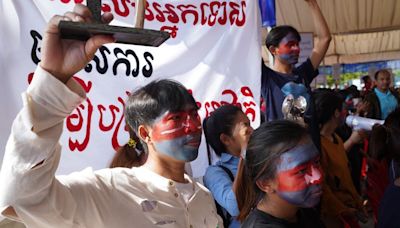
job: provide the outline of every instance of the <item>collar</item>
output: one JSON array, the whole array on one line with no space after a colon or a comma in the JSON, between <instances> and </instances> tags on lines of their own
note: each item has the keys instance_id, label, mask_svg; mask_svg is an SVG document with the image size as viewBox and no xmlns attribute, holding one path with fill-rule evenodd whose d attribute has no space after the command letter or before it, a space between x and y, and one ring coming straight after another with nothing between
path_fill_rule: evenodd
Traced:
<instances>
[{"instance_id":1,"label":"collar","mask_svg":"<svg viewBox=\"0 0 400 228\"><path fill-rule=\"evenodd\" d=\"M135 176L143 183L145 183L150 186L156 186L156 188L168 191L172 188L175 188L177 182L159 175L148 169L142 166L143 167L136 167L130 168L135 172ZM184 173L184 177L192 186L194 191L196 188L196 182L189 175L185 174Z\"/></svg>"},{"instance_id":2,"label":"collar","mask_svg":"<svg viewBox=\"0 0 400 228\"><path fill-rule=\"evenodd\" d=\"M385 93L376 88L374 88L375 93L379 96L379 95L382 96L386 96L390 94L391 93L389 89L386 93Z\"/></svg>"},{"instance_id":3,"label":"collar","mask_svg":"<svg viewBox=\"0 0 400 228\"><path fill-rule=\"evenodd\" d=\"M222 153L220 159L221 162L223 163L227 163L236 162L236 159L238 163L239 159L239 158L228 153Z\"/></svg>"}]
</instances>

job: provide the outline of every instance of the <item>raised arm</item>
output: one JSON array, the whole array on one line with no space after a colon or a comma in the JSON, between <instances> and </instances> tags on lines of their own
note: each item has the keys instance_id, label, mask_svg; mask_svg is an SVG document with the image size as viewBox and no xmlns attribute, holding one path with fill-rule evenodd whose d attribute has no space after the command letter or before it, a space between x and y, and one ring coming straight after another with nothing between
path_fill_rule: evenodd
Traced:
<instances>
[{"instance_id":1,"label":"raised arm","mask_svg":"<svg viewBox=\"0 0 400 228\"><path fill-rule=\"evenodd\" d=\"M313 18L314 24L316 31L317 40L315 44L310 58L314 69L317 69L322 61L328 49L331 39L331 35L326 21L320 9L316 0L305 0L309 6Z\"/></svg>"},{"instance_id":2,"label":"raised arm","mask_svg":"<svg viewBox=\"0 0 400 228\"><path fill-rule=\"evenodd\" d=\"M74 80L70 80L73 75L82 69L93 57L97 49L105 43L112 42L115 38L108 36L94 36L86 42L60 39L58 24L61 20L84 22L90 21L91 14L88 8L82 5L76 5L73 12L68 12L63 16L55 15L49 22L46 29L42 46L42 60L39 67L35 72L33 81L23 96L24 106L14 121L11 134L7 143L6 150L0 175L0 211L3 215L15 218L18 217L14 205L34 204L45 198L53 181L56 168L57 170L60 148L58 141L62 131L63 121L85 97L84 91ZM112 14L104 14L103 21L107 23L113 19Z\"/></svg>"}]
</instances>

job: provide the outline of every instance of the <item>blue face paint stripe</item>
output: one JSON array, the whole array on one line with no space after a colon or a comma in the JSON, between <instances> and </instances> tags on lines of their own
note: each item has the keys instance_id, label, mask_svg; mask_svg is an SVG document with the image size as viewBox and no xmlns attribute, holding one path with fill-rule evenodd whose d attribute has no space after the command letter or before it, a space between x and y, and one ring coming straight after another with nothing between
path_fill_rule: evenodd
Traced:
<instances>
[{"instance_id":1,"label":"blue face paint stripe","mask_svg":"<svg viewBox=\"0 0 400 228\"><path fill-rule=\"evenodd\" d=\"M319 152L318 151L313 143L307 143L296 147L284 153L280 156L280 161L277 167L277 172L289 170L294 168L309 161L317 156L318 156Z\"/></svg>"}]
</instances>

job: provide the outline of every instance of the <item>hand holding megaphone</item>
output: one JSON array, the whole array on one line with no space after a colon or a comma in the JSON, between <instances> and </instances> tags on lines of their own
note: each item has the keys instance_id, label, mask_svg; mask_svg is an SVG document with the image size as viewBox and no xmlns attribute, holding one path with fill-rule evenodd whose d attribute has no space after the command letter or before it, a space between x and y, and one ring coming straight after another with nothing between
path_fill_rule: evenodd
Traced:
<instances>
[{"instance_id":1,"label":"hand holding megaphone","mask_svg":"<svg viewBox=\"0 0 400 228\"><path fill-rule=\"evenodd\" d=\"M376 124L378 124L382 125L384 122L384 120L380 120L367 118L358 116L350 115L346 117L346 124L354 130L362 130L371 131L373 126Z\"/></svg>"}]
</instances>

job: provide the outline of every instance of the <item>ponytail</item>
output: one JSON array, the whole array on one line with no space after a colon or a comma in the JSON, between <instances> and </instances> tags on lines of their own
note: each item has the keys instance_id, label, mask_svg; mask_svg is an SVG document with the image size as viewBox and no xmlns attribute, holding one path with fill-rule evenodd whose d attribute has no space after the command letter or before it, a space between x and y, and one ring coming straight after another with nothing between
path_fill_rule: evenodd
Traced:
<instances>
[{"instance_id":1,"label":"ponytail","mask_svg":"<svg viewBox=\"0 0 400 228\"><path fill-rule=\"evenodd\" d=\"M140 141L136 134L129 128L129 132L130 138L128 142L117 150L108 168L124 167L128 168L137 167L143 165L146 159L146 154Z\"/></svg>"},{"instance_id":2,"label":"ponytail","mask_svg":"<svg viewBox=\"0 0 400 228\"><path fill-rule=\"evenodd\" d=\"M237 177L236 175L237 182L236 186L239 186L235 190L236 200L237 200L238 208L240 212L237 218L238 221L243 222L252 209L256 206L259 198L261 197L262 193L253 181L250 175L251 174L245 164L245 161L243 160L238 168Z\"/></svg>"}]
</instances>

